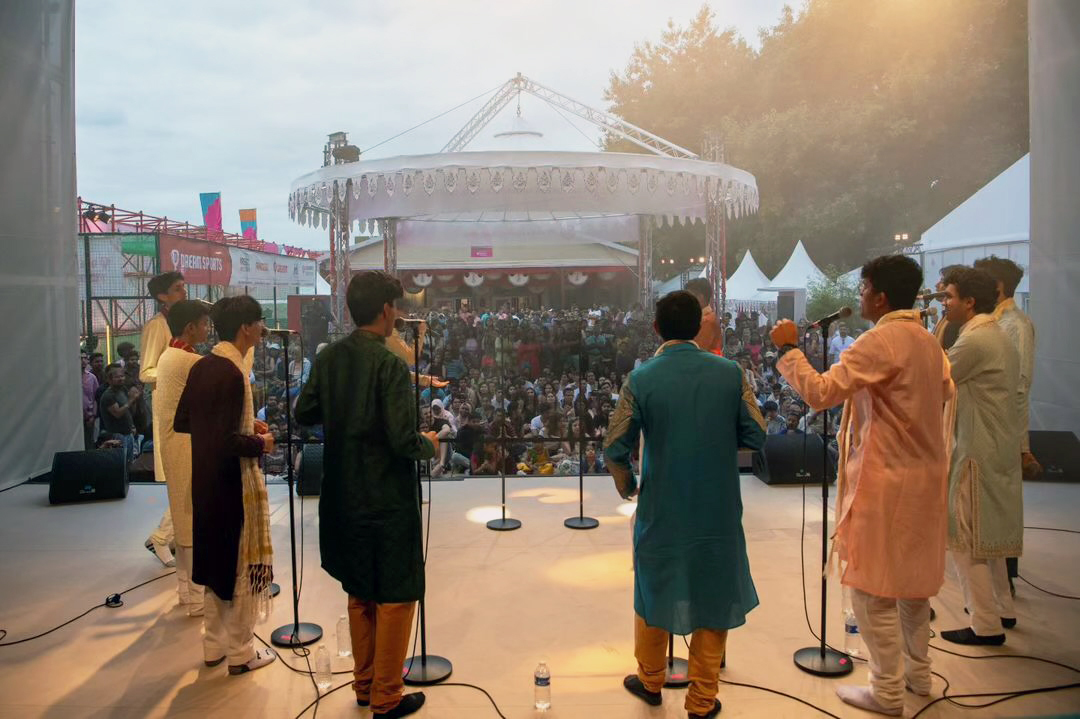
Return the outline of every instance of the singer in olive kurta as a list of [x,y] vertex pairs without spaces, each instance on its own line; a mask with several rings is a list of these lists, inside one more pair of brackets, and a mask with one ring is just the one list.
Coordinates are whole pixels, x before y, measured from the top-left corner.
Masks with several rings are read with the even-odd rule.
[[406,364],[389,350],[383,337],[358,329],[347,337],[331,344],[316,356],[312,372],[298,399],[294,416],[305,425],[323,424],[325,434],[324,475],[319,506],[322,567],[340,582],[348,595],[380,604],[410,602],[423,598],[424,580],[419,493],[414,462],[435,456],[433,444],[418,433],[414,391]]

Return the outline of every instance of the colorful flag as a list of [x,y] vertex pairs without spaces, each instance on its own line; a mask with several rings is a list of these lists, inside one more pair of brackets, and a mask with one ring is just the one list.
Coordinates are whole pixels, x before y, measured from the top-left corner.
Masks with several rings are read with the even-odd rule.
[[222,232],[221,192],[214,192],[212,193],[200,193],[200,198],[203,215],[204,224],[208,231]]
[[256,209],[240,209],[239,212],[241,227],[241,234],[246,239],[257,240],[257,232]]

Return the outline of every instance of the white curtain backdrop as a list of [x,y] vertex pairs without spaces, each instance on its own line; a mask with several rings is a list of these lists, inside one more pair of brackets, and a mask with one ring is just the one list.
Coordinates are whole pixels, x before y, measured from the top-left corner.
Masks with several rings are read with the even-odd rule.
[[50,469],[53,453],[83,447],[80,398],[79,329],[76,246],[74,95],[74,31],[73,0],[50,1],[6,0],[0,3],[0,134],[4,148],[0,156],[0,330],[4,351],[0,353],[0,375],[3,379],[0,408],[0,489]]
[[1031,255],[1030,308],[1036,331],[1036,364],[1031,399],[1032,429],[1080,432],[1080,361],[1076,352],[1080,346],[1080,327],[1074,318],[1080,302],[1080,205],[1075,200],[1080,181],[1080,146],[1076,135],[1080,122],[1080,3],[1070,0],[1040,0],[1029,2],[1029,66],[1031,149]]

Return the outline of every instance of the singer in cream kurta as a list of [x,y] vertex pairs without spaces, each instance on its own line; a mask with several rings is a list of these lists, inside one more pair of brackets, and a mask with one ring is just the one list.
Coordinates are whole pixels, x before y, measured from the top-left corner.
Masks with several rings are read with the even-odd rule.
[[173,424],[177,406],[191,369],[201,358],[196,352],[170,345],[160,357],[157,368],[157,381],[153,419],[155,442],[155,452],[163,468],[167,486],[169,502],[177,545],[185,547],[192,547],[192,507],[191,490],[192,468],[191,441],[189,434],[175,432]]
[[1019,357],[1019,370],[1018,397],[1020,417],[1019,427],[1021,444],[1021,451],[1025,453],[1030,451],[1028,430],[1029,422],[1029,396],[1033,378],[1035,337],[1034,327],[1030,317],[1018,308],[1013,298],[1006,298],[997,305],[992,315],[1018,351]]

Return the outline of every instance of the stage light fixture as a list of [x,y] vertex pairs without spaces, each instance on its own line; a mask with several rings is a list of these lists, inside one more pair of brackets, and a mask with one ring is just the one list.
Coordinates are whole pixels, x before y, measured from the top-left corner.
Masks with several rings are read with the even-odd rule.
[[109,214],[103,211],[102,211],[97,214],[97,219],[99,222],[106,223],[110,222],[111,218]]
[[700,264],[704,264],[705,262],[705,257],[701,256],[703,257],[699,257],[699,262]]

